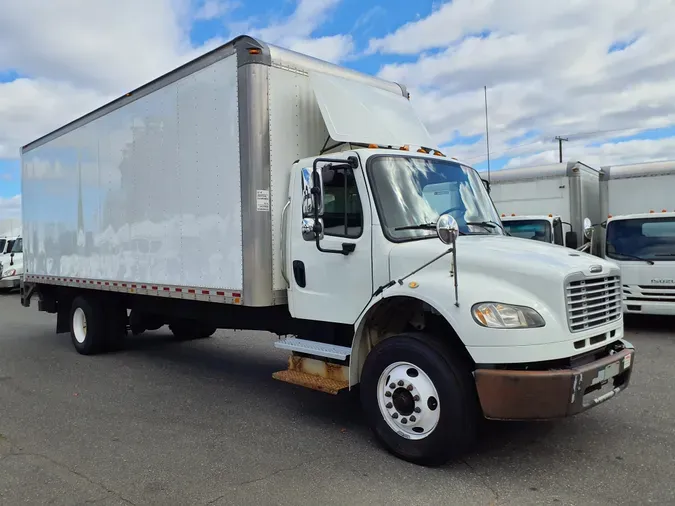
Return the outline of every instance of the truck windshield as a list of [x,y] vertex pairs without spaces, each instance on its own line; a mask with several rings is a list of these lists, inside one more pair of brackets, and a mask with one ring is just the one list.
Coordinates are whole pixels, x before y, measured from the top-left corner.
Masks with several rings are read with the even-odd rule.
[[606,252],[608,257],[617,260],[628,260],[636,258],[654,261],[675,261],[675,218],[631,219],[610,221],[607,225],[606,238]]
[[23,252],[22,247],[22,240],[23,239],[19,238],[14,243],[11,250],[11,253],[21,253]]
[[551,243],[552,241],[552,232],[550,222],[546,220],[505,220],[503,223],[504,228],[511,236]]
[[396,242],[437,236],[434,227],[415,229],[402,228],[435,223],[441,214],[447,213],[453,216],[458,224],[461,234],[503,234],[499,217],[478,173],[474,169],[446,159],[432,159],[410,156],[393,156],[384,155],[371,157],[368,162],[368,174],[373,190],[376,204],[384,232],[388,239]]
[[5,251],[6,239],[0,239],[0,254],[4,253]]

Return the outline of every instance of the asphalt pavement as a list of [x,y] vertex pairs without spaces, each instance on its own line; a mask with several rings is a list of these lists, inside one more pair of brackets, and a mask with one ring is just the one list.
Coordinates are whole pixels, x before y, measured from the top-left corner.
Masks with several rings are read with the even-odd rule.
[[219,331],[213,339],[184,343],[174,342],[166,329],[135,338],[126,350],[88,358],[75,353],[68,334],[54,335],[55,316],[20,307],[18,295],[0,295],[0,505],[188,505],[267,504],[348,505],[616,505],[675,504],[675,320],[628,321],[626,337],[638,348],[631,387],[615,399],[574,418],[550,423],[491,423],[478,448],[461,461],[439,468],[416,467],[389,455],[377,445],[363,421],[355,394],[327,395],[274,381],[270,374],[285,367],[286,353],[273,348],[274,334]]

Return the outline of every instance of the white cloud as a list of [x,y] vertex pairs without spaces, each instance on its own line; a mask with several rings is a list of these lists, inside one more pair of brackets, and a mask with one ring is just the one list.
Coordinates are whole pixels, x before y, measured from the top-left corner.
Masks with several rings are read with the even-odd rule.
[[198,9],[194,15],[194,19],[199,20],[208,20],[217,19],[222,17],[240,5],[239,2],[233,2],[218,0],[206,0],[202,6]]
[[9,198],[0,197],[0,225],[6,225],[11,222],[13,225],[21,214],[21,195],[17,195]]
[[[17,159],[21,146],[135,88],[226,41],[218,36],[197,47],[192,46],[189,39],[191,25],[194,20],[220,18],[238,5],[236,1],[208,0],[198,5],[192,0],[101,0],[94,2],[83,0],[61,0],[57,2],[0,0],[0,71],[10,69],[25,77],[6,83],[0,82],[0,158]],[[327,18],[340,0],[301,0],[291,15],[268,26],[253,28],[262,39],[332,61],[339,61],[353,50],[353,42],[349,35],[338,35],[312,39],[312,34]]]
[[[255,27],[252,20],[246,31],[259,38],[269,43],[277,45],[335,63],[342,61],[350,55],[355,47],[351,34],[340,34],[315,38],[311,38],[315,31],[324,23],[342,0],[298,0],[296,10],[288,17],[276,20],[264,28]],[[238,25],[240,31],[245,25]]]
[[[369,52],[408,55],[424,52],[408,63],[384,65],[379,76],[404,83],[411,87],[413,103],[438,142],[447,146],[458,136],[483,135],[484,127],[483,85],[489,86],[490,139],[493,156],[527,154],[543,160],[556,149],[553,136],[616,129],[634,129],[633,133],[675,124],[675,33],[663,20],[675,17],[675,3],[668,0],[581,0],[556,4],[554,8],[537,0],[456,0],[445,3],[424,19],[408,23],[389,35],[369,42]],[[455,145],[447,151],[480,162],[485,158],[485,138],[472,145]],[[625,51],[607,52],[616,41],[634,41]],[[536,138],[513,142],[519,137],[532,130],[539,132]],[[622,157],[618,152],[605,149],[605,156]],[[584,143],[580,141],[577,145],[583,152]],[[513,147],[523,142],[529,146]]]

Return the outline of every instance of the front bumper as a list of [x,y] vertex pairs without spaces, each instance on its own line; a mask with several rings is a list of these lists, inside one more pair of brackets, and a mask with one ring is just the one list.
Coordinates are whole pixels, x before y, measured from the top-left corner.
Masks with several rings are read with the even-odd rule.
[[[542,420],[566,417],[580,413],[612,398],[628,386],[633,367],[635,351],[633,346],[625,341],[619,341],[624,345],[624,349],[589,363],[565,369],[537,370],[520,370],[476,369],[475,374],[476,387],[484,415],[487,419],[505,420]],[[601,389],[610,387],[602,394]]]
[[15,277],[1,278],[0,279],[0,289],[11,289],[18,288],[20,285],[20,277],[18,276],[13,276]]

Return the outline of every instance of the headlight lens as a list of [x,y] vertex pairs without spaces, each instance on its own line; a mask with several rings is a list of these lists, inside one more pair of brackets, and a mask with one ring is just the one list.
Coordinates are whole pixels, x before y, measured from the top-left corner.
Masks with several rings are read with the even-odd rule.
[[16,274],[16,270],[12,269],[8,269],[10,270],[6,270],[3,274],[2,272],[2,277],[10,277],[15,275]]
[[543,327],[545,324],[543,317],[536,311],[532,308],[493,302],[476,303],[472,308],[472,315],[476,323],[484,327],[509,329],[512,328],[530,328]]

